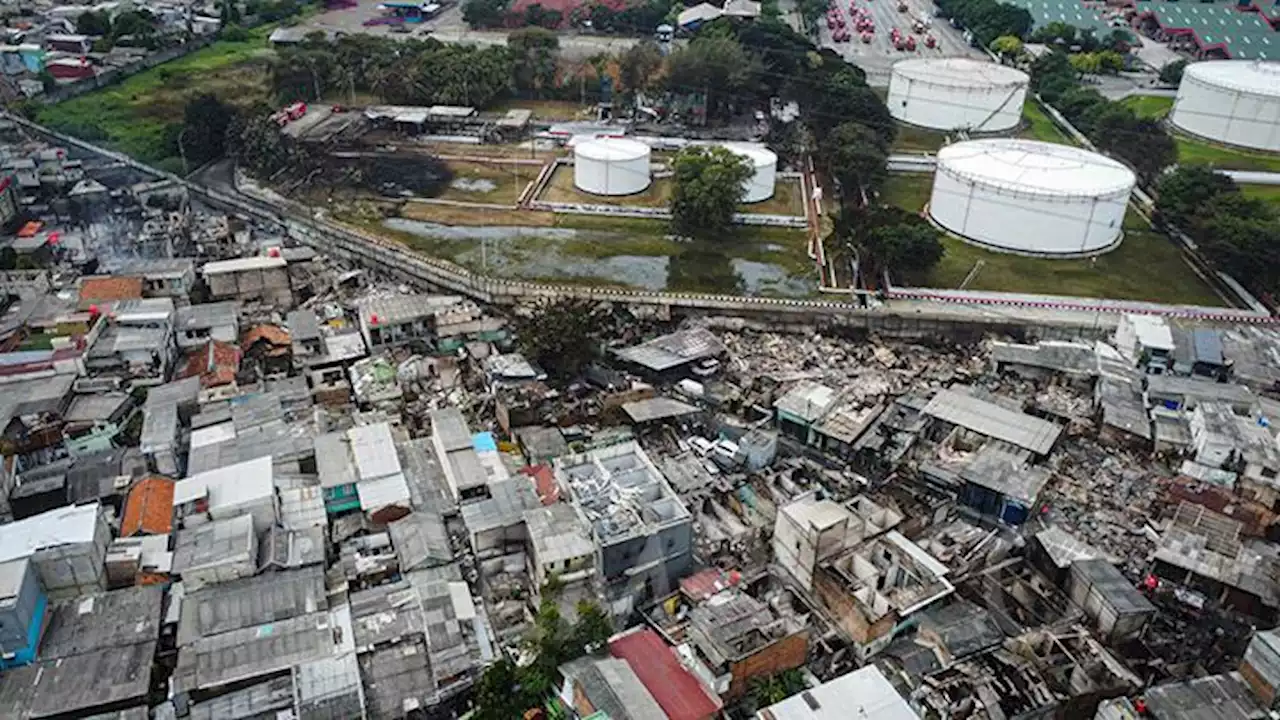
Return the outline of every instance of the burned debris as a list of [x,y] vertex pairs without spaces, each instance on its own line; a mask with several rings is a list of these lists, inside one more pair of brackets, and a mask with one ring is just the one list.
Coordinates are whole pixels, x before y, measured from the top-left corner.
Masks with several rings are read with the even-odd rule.
[[[1237,717],[1265,717],[1280,682],[1280,568],[1277,332],[1266,326],[1212,327],[1124,315],[1114,333],[1063,339],[850,337],[833,328],[771,332],[739,318],[675,318],[601,302],[608,325],[580,368],[566,374],[510,330],[542,307],[492,307],[297,246],[285,230],[223,213],[179,191],[110,184],[88,158],[64,171],[103,184],[115,209],[67,217],[40,198],[19,197],[11,247],[38,270],[6,270],[0,365],[4,435],[0,490],[0,697],[12,717],[457,717],[486,700],[474,690],[487,671],[535,667],[550,674],[543,702],[561,716],[625,718],[1059,718],[1192,717],[1203,706]],[[537,640],[567,628],[579,652],[546,658]],[[372,182],[409,185],[411,169]]]

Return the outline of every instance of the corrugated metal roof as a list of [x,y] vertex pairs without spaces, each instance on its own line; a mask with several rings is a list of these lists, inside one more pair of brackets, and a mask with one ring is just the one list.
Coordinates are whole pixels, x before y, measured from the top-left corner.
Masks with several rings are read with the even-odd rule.
[[922,410],[924,414],[967,428],[983,435],[1005,441],[1041,455],[1047,454],[1055,444],[1062,430],[1057,424],[1028,415],[1010,410],[984,400],[949,389],[939,391]]
[[353,427],[348,431],[351,450],[357,471],[361,479],[368,480],[398,474],[401,470],[389,424],[384,422],[371,425]]
[[93,542],[98,525],[100,508],[98,503],[85,505],[59,508],[7,524],[0,525],[0,562],[28,557],[40,550],[57,546]]

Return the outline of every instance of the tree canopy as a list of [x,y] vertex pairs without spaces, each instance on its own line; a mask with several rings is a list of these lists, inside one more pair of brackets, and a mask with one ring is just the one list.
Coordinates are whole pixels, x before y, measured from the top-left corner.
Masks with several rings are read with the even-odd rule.
[[834,236],[827,246],[841,264],[856,260],[865,287],[877,287],[884,273],[888,272],[897,281],[915,282],[922,280],[945,253],[938,231],[919,216],[897,208],[874,204],[860,209],[847,208],[837,221]]
[[591,301],[568,298],[541,304],[526,316],[516,316],[514,326],[520,348],[529,360],[539,365],[551,375],[566,380],[576,377],[584,367],[598,356],[601,338],[607,326],[607,315]]
[[733,114],[735,108],[750,104],[748,92],[753,75],[758,69],[758,61],[734,38],[720,35],[706,36],[699,35],[686,46],[675,51],[668,57],[666,84],[669,90],[678,93],[700,93],[707,96],[708,116],[725,118]]
[[1188,63],[1186,59],[1181,59],[1166,64],[1160,68],[1158,79],[1162,83],[1168,85],[1176,85],[1180,84],[1183,73]]
[[671,207],[674,231],[681,235],[711,239],[722,235],[731,229],[732,218],[744,195],[744,182],[752,175],[752,169],[746,159],[721,146],[690,146],[680,151],[673,162],[674,175]]
[[542,27],[527,27],[512,32],[508,37],[508,48],[513,56],[514,86],[517,91],[538,96],[554,88],[556,80],[559,46],[559,40],[555,33]]
[[1259,294],[1274,296],[1280,290],[1280,215],[1263,201],[1244,196],[1230,177],[1203,167],[1186,165],[1164,175],[1157,186],[1156,211],[1158,221],[1174,225],[1194,239],[1205,258]]
[[509,93],[515,80],[513,54],[508,48],[445,44],[430,38],[399,40],[356,34],[329,41],[317,33],[295,46],[280,49],[272,67],[272,84],[281,99],[313,101],[332,91],[345,92],[351,90],[376,94],[389,103],[424,105],[442,104],[484,107]]
[[1033,25],[1033,19],[1026,9],[1015,5],[994,0],[939,0],[936,4],[944,16],[956,19],[973,34],[975,40],[981,47],[988,47],[997,37],[1009,35],[1021,38],[1027,36]]
[[189,169],[193,169],[222,157],[226,153],[227,136],[228,130],[236,114],[235,109],[211,94],[203,94],[188,102],[184,109],[184,118],[183,129],[177,138]]
[[886,165],[889,149],[883,138],[867,126],[856,122],[848,122],[837,126],[824,140],[820,149],[820,157],[831,175],[841,184],[846,203],[876,192],[887,177]]

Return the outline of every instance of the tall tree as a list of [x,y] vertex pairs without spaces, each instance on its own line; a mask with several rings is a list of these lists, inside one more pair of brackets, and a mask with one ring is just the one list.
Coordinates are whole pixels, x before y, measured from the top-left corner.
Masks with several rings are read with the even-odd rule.
[[941,243],[938,231],[918,216],[898,208],[879,206],[871,206],[842,213],[836,224],[834,248],[839,248],[842,255],[857,254],[860,275],[865,286],[876,286],[886,270],[897,280],[919,281],[924,279],[928,272],[941,258],[945,251]]
[[226,151],[227,133],[235,115],[235,109],[210,94],[203,94],[188,102],[184,109],[184,123],[178,141],[181,145],[181,152],[190,168],[195,168],[222,157]]
[[1187,60],[1181,59],[1166,64],[1160,69],[1158,78],[1160,82],[1166,85],[1176,85],[1180,84],[1183,73],[1188,63]]
[[538,96],[554,88],[559,54],[559,42],[555,33],[542,27],[527,27],[512,32],[508,36],[508,48],[513,57],[513,74],[514,86],[517,91]]
[[510,4],[510,0],[466,0],[462,7],[462,18],[471,28],[476,29],[492,28],[501,26],[507,14]]
[[863,198],[871,195],[881,186],[887,176],[886,164],[889,148],[882,138],[866,126],[852,121],[838,126],[823,140],[820,156],[831,174],[841,185],[845,204],[862,205]]
[[608,326],[608,313],[590,301],[568,298],[541,304],[526,315],[516,317],[513,324],[522,352],[531,360],[555,377],[566,380],[576,377],[586,365],[598,356],[600,340]]
[[510,720],[521,717],[530,706],[526,701],[526,695],[522,690],[522,681],[520,669],[505,656],[488,666],[476,685],[474,697],[474,709],[473,720]]
[[721,36],[698,36],[686,46],[673,52],[668,58],[666,84],[671,91],[684,94],[697,93],[707,95],[708,116],[727,118],[742,101],[758,62],[734,38]]
[[731,229],[732,217],[745,194],[744,183],[753,173],[746,159],[721,146],[690,146],[680,151],[673,162],[674,175],[671,208],[674,230],[681,235],[709,239],[723,236]]
[[577,606],[577,620],[573,628],[572,639],[574,650],[578,655],[598,652],[604,647],[613,632],[612,624],[609,617],[596,603],[584,600],[579,602]]
[[624,92],[631,95],[648,89],[663,65],[664,59],[661,50],[656,43],[650,40],[644,40],[631,46],[622,56],[619,63],[620,77]]

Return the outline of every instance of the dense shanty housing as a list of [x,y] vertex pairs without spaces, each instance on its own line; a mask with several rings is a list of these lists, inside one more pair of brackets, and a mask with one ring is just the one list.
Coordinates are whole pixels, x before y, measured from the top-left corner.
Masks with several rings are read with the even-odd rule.
[[[956,304],[945,323],[902,315],[898,297],[860,314],[732,310],[618,303],[593,294],[592,360],[576,375],[507,327],[555,302],[489,305],[323,249],[325,219],[318,216],[300,247],[300,230],[214,209],[218,201],[83,148],[51,148],[17,122],[0,121],[0,244],[23,268],[0,271],[0,716],[36,720],[457,718],[518,694],[474,691],[491,668],[501,687],[545,692],[495,715],[606,720],[838,719],[1259,718],[1278,707],[1280,587],[1280,333],[1269,324],[1152,305],[1139,314],[1041,310],[1044,325]],[[35,8],[10,43],[68,34],[83,8]],[[366,115],[315,107],[285,132],[320,123],[363,125]],[[397,118],[439,114],[491,123],[475,110],[396,108]],[[187,25],[186,9],[147,7],[160,23]],[[759,13],[739,0],[692,15]],[[91,71],[76,58],[56,59],[60,74]],[[94,38],[55,38],[56,46],[85,48]],[[3,50],[0,60],[14,71],[22,53]]]

